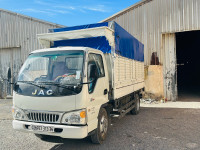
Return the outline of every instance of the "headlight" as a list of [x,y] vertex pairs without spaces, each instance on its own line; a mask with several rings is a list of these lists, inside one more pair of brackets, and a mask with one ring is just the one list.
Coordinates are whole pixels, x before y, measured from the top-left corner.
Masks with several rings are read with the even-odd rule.
[[86,124],[86,110],[84,109],[80,110],[71,112],[65,113],[62,118],[62,123],[67,124]]
[[26,120],[26,116],[23,110],[15,107],[12,107],[12,114],[14,119],[19,120]]

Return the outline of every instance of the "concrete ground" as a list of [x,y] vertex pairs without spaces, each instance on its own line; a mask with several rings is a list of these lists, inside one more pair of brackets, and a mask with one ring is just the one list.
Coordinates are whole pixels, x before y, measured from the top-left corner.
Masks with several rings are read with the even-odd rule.
[[[101,145],[96,145],[91,143],[89,137],[82,140],[75,140],[56,138],[50,139],[47,141],[42,141],[37,138],[31,133],[24,133],[16,131],[12,129],[12,121],[11,110],[12,100],[0,100],[0,149],[27,149],[31,150],[38,149],[67,150],[78,149],[97,150],[101,149],[108,150],[159,150],[186,150],[193,149],[200,150],[200,132],[199,128],[200,122],[200,114],[199,103],[196,109],[193,104],[185,103],[178,103],[152,104],[153,107],[149,107],[150,104],[143,104],[140,112],[137,116],[133,116],[128,114],[123,118],[119,120],[117,119],[113,119],[106,141]],[[172,106],[175,107],[181,106],[185,106],[180,108],[172,108]],[[186,108],[187,105],[190,108]]]
[[155,102],[154,104],[154,102],[150,104],[146,103],[141,103],[141,107],[156,108],[178,108],[193,109],[200,109],[200,102],[191,102],[181,101],[177,101],[175,102],[165,102],[167,103]]

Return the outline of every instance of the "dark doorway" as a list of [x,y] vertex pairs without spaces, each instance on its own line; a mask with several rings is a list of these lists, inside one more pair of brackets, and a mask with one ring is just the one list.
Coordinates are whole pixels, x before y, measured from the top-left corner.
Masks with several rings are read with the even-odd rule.
[[177,76],[178,96],[178,100],[183,101],[200,101],[200,31],[189,31],[191,32],[186,32],[176,33],[176,40],[177,70]]

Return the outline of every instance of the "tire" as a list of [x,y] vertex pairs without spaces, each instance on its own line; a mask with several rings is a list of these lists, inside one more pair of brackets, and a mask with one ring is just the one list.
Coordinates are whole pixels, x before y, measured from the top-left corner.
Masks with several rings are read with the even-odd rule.
[[138,94],[136,94],[135,97],[135,105],[134,109],[133,109],[129,112],[133,115],[137,115],[139,113],[140,107],[140,99]]
[[94,133],[95,134],[91,135],[91,139],[92,143],[98,144],[102,144],[103,142],[106,138],[109,126],[109,119],[106,109],[102,108],[101,109],[99,113],[98,120],[98,124],[97,128]]

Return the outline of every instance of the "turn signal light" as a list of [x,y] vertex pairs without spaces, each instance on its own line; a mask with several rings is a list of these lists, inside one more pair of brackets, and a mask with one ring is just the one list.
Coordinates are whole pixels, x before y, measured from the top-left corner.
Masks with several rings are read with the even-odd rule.
[[85,118],[86,117],[86,113],[87,112],[84,111],[80,112],[80,116],[81,118]]

